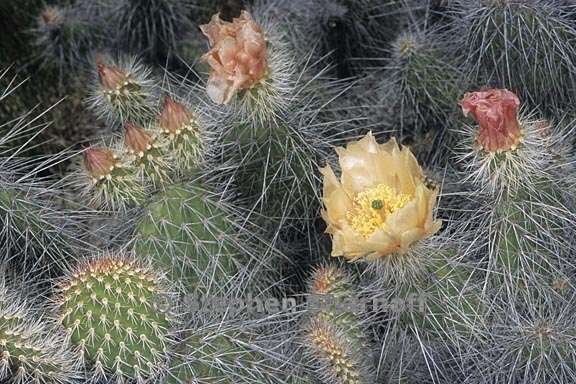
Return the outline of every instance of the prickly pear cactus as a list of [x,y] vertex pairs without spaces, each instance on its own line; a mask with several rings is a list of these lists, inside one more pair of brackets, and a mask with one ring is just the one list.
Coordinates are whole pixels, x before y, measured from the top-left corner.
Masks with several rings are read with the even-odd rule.
[[139,382],[155,378],[166,368],[168,350],[171,343],[171,325],[170,314],[163,308],[165,291],[161,281],[150,269],[122,255],[108,255],[81,266],[68,276],[61,288],[62,296],[58,306],[62,324],[73,344],[77,346],[88,369],[98,376],[111,376],[118,380],[133,379]]
[[172,185],[154,198],[146,208],[143,217],[136,228],[135,247],[136,254],[151,257],[170,272],[173,280],[185,284],[191,292],[204,289],[213,279],[224,282],[232,278],[236,273],[235,254],[236,256],[233,221],[231,222],[225,206],[217,202],[208,190],[192,183],[187,185]]
[[[56,325],[22,304],[22,297],[0,290],[0,379],[17,382],[256,383],[272,384],[567,383],[574,381],[576,215],[573,99],[576,86],[576,3],[572,0],[297,0],[211,1],[199,0],[99,0],[52,1],[22,0],[19,8],[0,1],[0,65],[31,79],[14,93],[15,81],[0,67],[0,102],[0,171],[0,272],[26,278],[56,300]],[[65,97],[54,109],[29,120],[34,105],[47,106]],[[252,304],[280,299],[292,304],[286,309]],[[55,155],[46,153],[52,140],[64,151]],[[93,82],[86,80],[86,69],[92,70]]]
[[373,382],[375,376],[369,341],[363,331],[363,325],[359,317],[354,312],[345,310],[346,300],[353,300],[353,285],[351,279],[344,270],[333,266],[324,266],[317,269],[309,280],[309,293],[315,296],[314,303],[320,304],[320,308],[311,308],[312,315],[303,326],[304,343],[306,347],[320,378],[326,382],[331,382],[341,384],[356,384]]
[[0,379],[16,383],[26,382],[47,383],[74,383],[80,376],[77,368],[78,356],[68,348],[68,344],[61,329],[57,328],[54,323],[41,316],[15,291],[6,287],[3,281],[0,290]]

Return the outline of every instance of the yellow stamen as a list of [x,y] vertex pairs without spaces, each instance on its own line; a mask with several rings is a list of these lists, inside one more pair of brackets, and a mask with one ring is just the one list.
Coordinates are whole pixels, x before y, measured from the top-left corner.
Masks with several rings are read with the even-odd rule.
[[395,192],[392,188],[384,184],[380,184],[375,187],[357,194],[354,199],[353,206],[347,213],[347,219],[354,230],[366,238],[373,234],[377,229],[385,227],[385,222],[388,216],[397,210],[405,206],[413,197],[409,195]]

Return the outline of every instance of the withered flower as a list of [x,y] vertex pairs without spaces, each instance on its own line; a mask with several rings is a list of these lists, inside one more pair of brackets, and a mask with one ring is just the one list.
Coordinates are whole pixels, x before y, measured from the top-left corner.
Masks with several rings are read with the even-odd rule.
[[479,125],[479,130],[477,140],[484,150],[491,152],[496,152],[512,150],[516,149],[522,137],[521,127],[518,118],[518,110],[520,102],[517,96],[512,92],[506,89],[490,89],[483,91],[466,93],[460,103],[465,117],[470,113]]
[[123,71],[117,67],[112,65],[105,64],[101,58],[97,58],[96,62],[99,80],[100,84],[104,90],[109,91],[114,91],[118,90],[128,83],[128,75]]
[[239,17],[234,18],[232,22],[227,22],[220,19],[219,14],[213,16],[210,23],[200,26],[203,33],[207,36],[212,47],[210,51],[202,56],[202,60],[212,68],[207,85],[207,92],[209,96],[216,104],[227,104],[235,94],[240,90],[248,89],[263,79],[267,72],[267,61],[266,42],[261,28],[252,18],[248,12],[242,11]]
[[64,16],[62,11],[60,8],[52,6],[48,6],[41,12],[40,16],[40,20],[41,24],[48,26],[54,26],[62,23]]

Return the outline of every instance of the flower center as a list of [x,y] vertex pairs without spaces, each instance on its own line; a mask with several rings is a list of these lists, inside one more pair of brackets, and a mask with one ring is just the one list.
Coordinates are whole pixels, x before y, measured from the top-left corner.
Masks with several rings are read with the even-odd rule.
[[349,223],[355,231],[368,238],[375,231],[380,228],[384,228],[387,217],[394,212],[403,207],[412,199],[412,196],[405,194],[398,194],[391,188],[384,184],[380,184],[375,187],[359,193],[355,196],[352,207],[347,213],[347,218]]

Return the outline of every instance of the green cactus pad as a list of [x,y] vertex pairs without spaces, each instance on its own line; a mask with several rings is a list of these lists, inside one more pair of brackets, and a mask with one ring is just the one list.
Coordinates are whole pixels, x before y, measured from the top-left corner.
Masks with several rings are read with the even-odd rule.
[[54,330],[50,329],[46,321],[40,322],[26,305],[22,299],[7,291],[4,287],[0,287],[0,380],[10,379],[15,382],[54,383],[70,383],[78,375],[75,368],[76,356],[67,349],[68,345]]
[[168,383],[186,383],[229,384],[255,382],[263,383],[277,383],[273,378],[283,376],[281,371],[272,367],[264,355],[247,345],[248,338],[242,334],[211,333],[204,335],[191,335],[179,345],[179,358],[174,361]]
[[203,288],[202,281],[206,279],[222,282],[233,276],[236,270],[234,259],[236,253],[233,242],[234,227],[222,202],[215,200],[206,189],[196,183],[186,185],[174,185],[157,194],[146,209],[144,216],[137,228],[135,252],[138,257],[150,257],[158,265],[168,272],[172,281],[180,281],[191,290]]
[[170,322],[166,313],[157,308],[162,292],[156,277],[135,262],[119,258],[107,257],[92,263],[73,274],[63,287],[63,295],[60,305],[62,323],[69,333],[72,343],[79,346],[87,363],[94,367],[96,373],[103,372],[110,373],[120,378],[129,378],[138,379],[154,377],[161,373],[166,364],[166,356],[169,343]]
[[[370,346],[363,329],[361,319],[354,313],[341,310],[323,305],[321,310],[315,312],[305,324],[303,328],[305,343],[317,374],[328,382],[342,384],[359,384],[373,382],[374,377],[373,368],[370,361]],[[335,305],[345,305],[344,300],[351,300],[354,287],[351,279],[343,269],[332,266],[324,266],[315,270],[309,282],[309,292],[314,295],[326,295],[335,300]]]

